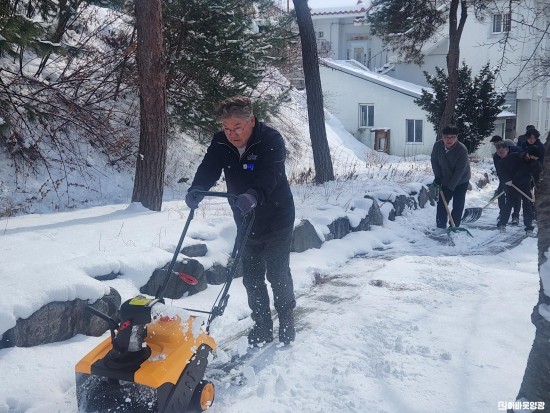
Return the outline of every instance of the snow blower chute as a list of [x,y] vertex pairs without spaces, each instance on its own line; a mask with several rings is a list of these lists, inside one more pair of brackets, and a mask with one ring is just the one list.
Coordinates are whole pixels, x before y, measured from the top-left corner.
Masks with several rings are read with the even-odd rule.
[[[106,339],[76,364],[76,390],[79,412],[94,413],[120,412],[133,413],[174,413],[201,412],[207,410],[214,400],[215,391],[213,383],[203,379],[207,365],[209,353],[217,347],[215,341],[209,334],[210,323],[218,316],[223,314],[229,298],[228,292],[241,256],[241,248],[248,238],[254,219],[254,211],[243,218],[227,269],[226,280],[210,312],[185,308],[191,312],[209,314],[207,322],[198,328],[192,328],[193,322],[199,322],[192,314],[186,322],[177,317],[155,317],[154,306],[164,303],[163,297],[190,223],[194,215],[194,209],[191,210],[162,284],[154,299],[139,295],[123,303],[120,308],[120,323],[88,306],[89,311],[108,322],[112,337]],[[237,196],[225,193],[202,191],[200,195],[227,198],[233,202]]]

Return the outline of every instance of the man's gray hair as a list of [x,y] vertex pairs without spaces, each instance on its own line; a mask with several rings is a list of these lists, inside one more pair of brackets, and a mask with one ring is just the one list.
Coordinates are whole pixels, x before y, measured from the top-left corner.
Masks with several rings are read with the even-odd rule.
[[216,116],[221,120],[227,119],[233,117],[245,119],[249,118],[253,114],[253,110],[252,103],[251,99],[245,96],[236,96],[224,100],[220,103],[216,112]]

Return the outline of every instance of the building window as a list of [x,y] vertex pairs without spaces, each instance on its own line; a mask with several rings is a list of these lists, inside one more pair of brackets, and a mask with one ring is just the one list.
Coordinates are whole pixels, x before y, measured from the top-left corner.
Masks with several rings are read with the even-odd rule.
[[492,32],[495,33],[507,32],[510,31],[511,27],[511,14],[507,13],[508,14],[497,14],[493,15],[493,25]]
[[407,143],[423,143],[423,121],[419,120],[407,119],[406,122],[406,129]]
[[374,105],[370,104],[360,104],[359,107],[359,117],[360,115],[359,126],[360,128],[373,127],[374,125]]

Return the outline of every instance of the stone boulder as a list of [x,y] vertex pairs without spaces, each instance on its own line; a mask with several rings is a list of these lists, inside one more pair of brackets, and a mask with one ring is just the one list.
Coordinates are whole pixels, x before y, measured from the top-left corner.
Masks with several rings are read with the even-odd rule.
[[329,231],[329,235],[325,237],[326,241],[333,239],[341,239],[345,236],[350,233],[351,229],[351,225],[348,217],[340,217],[328,225]]
[[418,201],[418,207],[423,208],[424,208],[427,203],[429,203],[433,206],[435,204],[434,199],[430,192],[423,186],[419,192],[417,197]]
[[188,257],[203,257],[207,254],[208,248],[207,250],[207,245],[203,243],[199,244],[196,244],[183,247],[180,252]]
[[[194,259],[186,259],[175,263],[174,268],[170,276],[164,293],[164,297],[174,299],[181,298],[184,294],[191,295],[195,294],[207,288],[207,281],[203,265],[198,261]],[[140,288],[140,292],[149,295],[156,296],[159,289],[165,282],[166,274],[170,263],[168,263],[161,268],[156,269],[146,284]],[[194,285],[187,283],[183,274],[190,275],[197,279],[198,283]]]
[[[15,326],[2,334],[0,342],[0,348],[16,347],[29,347],[44,344],[67,340],[78,334],[93,336],[101,336],[109,327],[105,321],[86,310],[88,304],[87,300],[76,299],[71,301],[48,303],[34,313],[27,319],[18,319]],[[121,297],[117,291],[111,288],[110,293],[89,305],[116,320],[121,302]]]
[[323,242],[319,237],[316,230],[311,223],[307,220],[302,220],[294,229],[293,238],[291,246],[291,252],[302,252],[312,248],[320,248]]
[[[205,269],[205,274],[208,284],[215,285],[223,284],[227,278],[227,267],[222,265],[216,262],[213,266],[206,270]],[[234,280],[236,278],[242,277],[242,259],[238,265],[236,270],[233,276]]]

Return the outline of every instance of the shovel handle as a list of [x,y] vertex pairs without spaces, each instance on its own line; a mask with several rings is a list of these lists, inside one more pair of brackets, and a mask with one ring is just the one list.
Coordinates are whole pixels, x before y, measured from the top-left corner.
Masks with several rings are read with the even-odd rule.
[[502,192],[493,197],[486,205],[481,208],[484,209],[494,202],[496,200],[501,196],[505,194],[505,191],[502,191]]
[[535,202],[534,195],[532,199],[530,196],[529,196],[519,188],[515,185],[512,183],[509,184],[509,185],[516,189],[516,190],[530,201],[533,202]]
[[448,204],[444,195],[443,191],[441,189],[440,194],[441,198],[447,212],[449,218],[450,224],[452,228],[455,228],[456,226],[452,217]]

